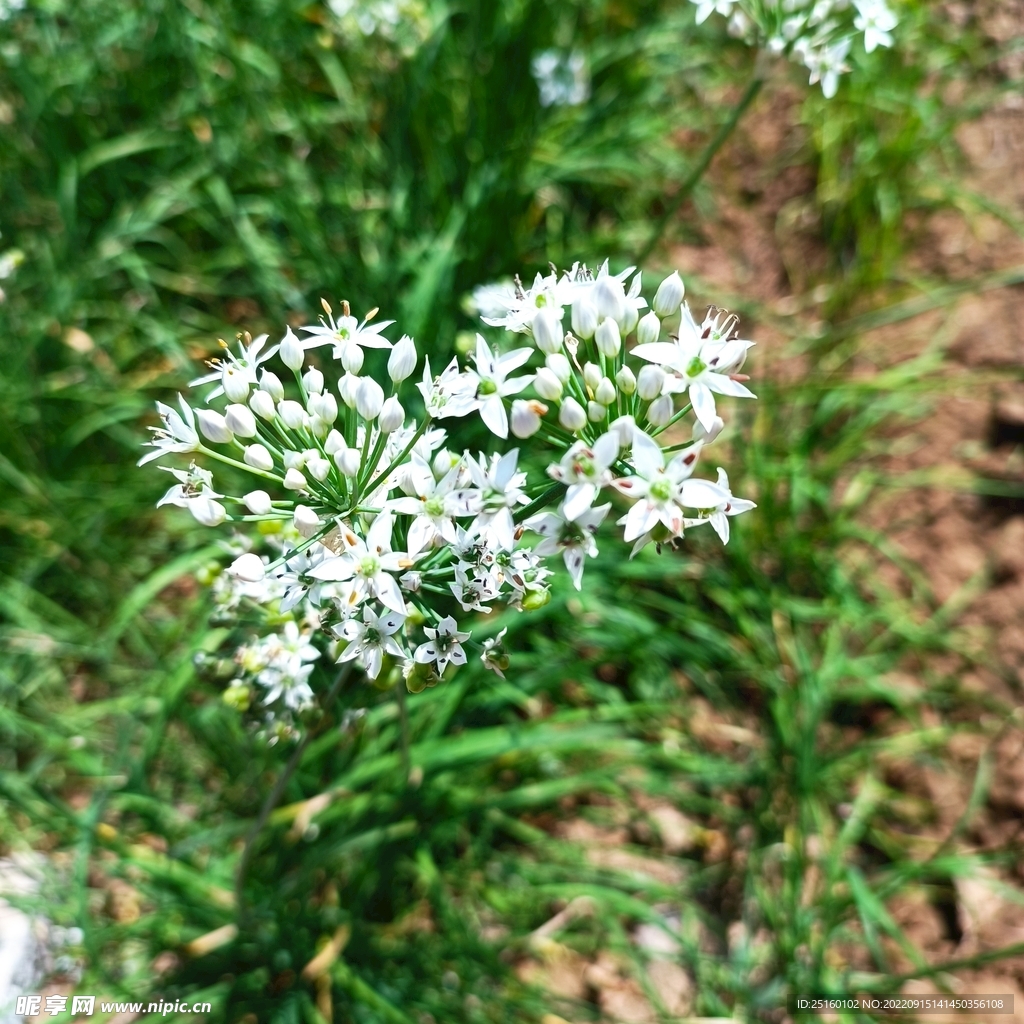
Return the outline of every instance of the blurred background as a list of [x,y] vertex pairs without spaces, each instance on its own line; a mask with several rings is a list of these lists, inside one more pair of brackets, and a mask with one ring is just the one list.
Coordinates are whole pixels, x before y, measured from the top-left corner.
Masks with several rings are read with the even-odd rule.
[[[1024,334],[1024,2],[1014,0],[900,0],[893,49],[853,50],[835,98],[826,100],[801,67],[757,54],[686,0],[330,0],[0,0],[0,967],[0,1006],[18,992],[211,1002],[210,1019],[251,1024],[785,1020],[794,994],[851,990],[1014,993],[1024,1021]],[[695,310],[713,302],[738,311],[758,347],[750,364],[757,408],[734,408],[722,455],[737,491],[758,501],[726,549],[703,535],[660,557],[598,559],[583,595],[562,587],[543,612],[506,621],[515,663],[505,682],[469,667],[444,686],[409,698],[413,781],[400,769],[394,697],[366,685],[348,699],[354,712],[308,747],[244,880],[251,916],[236,928],[235,876],[241,844],[285,758],[252,735],[224,702],[226,627],[209,619],[208,566],[221,549],[183,510],[153,508],[168,481],[135,467],[154,405],[183,387],[221,339],[310,321],[322,296],[380,308],[440,360],[475,326],[467,296],[482,282],[608,257],[617,271],[640,258],[648,287],[679,268]],[[96,1017],[128,1024],[145,1013],[96,1009]]]

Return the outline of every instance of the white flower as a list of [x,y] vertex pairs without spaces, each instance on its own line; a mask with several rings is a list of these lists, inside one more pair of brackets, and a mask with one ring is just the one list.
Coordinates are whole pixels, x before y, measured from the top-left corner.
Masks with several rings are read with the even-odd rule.
[[385,401],[381,410],[378,425],[381,432],[385,434],[392,433],[403,425],[405,420],[405,411],[396,396],[391,396]]
[[735,325],[735,318],[727,317],[723,325],[719,322],[720,312],[713,318],[710,313],[700,328],[695,324],[687,304],[683,304],[677,341],[638,345],[633,351],[635,355],[674,372],[678,376],[666,380],[664,390],[668,393],[686,390],[697,418],[709,431],[714,423],[716,412],[713,392],[736,397],[756,397],[743,385],[728,374],[753,342],[728,338]]
[[389,319],[372,325],[365,318],[361,323],[347,313],[336,320],[329,311],[327,323],[321,320],[319,325],[299,328],[312,336],[301,343],[305,350],[333,343],[333,355],[349,372],[358,373],[364,359],[360,348],[392,348],[391,343],[381,336],[381,332],[395,322]]
[[533,374],[509,379],[508,375],[528,361],[532,353],[529,348],[517,349],[503,355],[495,356],[480,334],[476,336],[475,370],[466,372],[465,376],[475,385],[479,413],[486,426],[498,437],[508,438],[508,420],[503,398],[520,393],[533,380]]
[[639,320],[637,331],[637,340],[639,344],[647,344],[655,342],[659,339],[660,335],[661,325],[657,312],[652,310]]
[[436,379],[431,376],[429,359],[425,358],[423,381],[417,384],[417,388],[423,397],[427,415],[432,418],[459,417],[467,415],[480,407],[475,392],[475,380],[469,379],[459,371],[457,359],[453,358],[445,369]]
[[482,651],[480,659],[486,668],[496,673],[500,678],[504,679],[504,669],[508,668],[509,658],[502,641],[507,631],[506,626],[494,637],[485,639],[482,644]]
[[374,679],[380,674],[384,653],[400,658],[404,658],[404,652],[393,636],[404,626],[405,614],[390,610],[379,616],[368,604],[363,607],[362,622],[351,618],[335,629],[335,634],[349,642],[340,656],[339,662],[347,662],[361,655],[368,678]]
[[169,504],[188,509],[195,519],[203,525],[213,527],[225,521],[227,514],[223,505],[215,499],[224,496],[214,491],[212,485],[212,473],[193,464],[188,471],[159,467],[170,472],[179,482],[171,487],[157,503],[157,507]]
[[891,33],[899,21],[883,0],[853,0],[858,12],[854,22],[855,27],[864,34],[864,46],[867,53],[873,52],[878,46],[889,47],[894,43]]
[[308,414],[299,402],[288,399],[278,402],[277,411],[278,415],[287,428],[294,430],[298,430],[305,426],[309,420]]
[[363,419],[371,421],[380,414],[384,401],[384,393],[380,385],[372,377],[362,377],[356,392],[356,410]]
[[153,439],[145,444],[157,450],[144,455],[138,462],[139,467],[170,453],[182,453],[198,450],[201,446],[196,427],[195,415],[183,397],[179,395],[179,403],[182,411],[181,415],[171,408],[158,402],[157,409],[163,421],[163,427],[150,428],[154,433]]
[[276,409],[275,400],[268,392],[261,390],[255,390],[249,399],[249,406],[260,418],[269,421],[274,419],[276,415]]
[[534,380],[534,387],[540,397],[552,401],[558,401],[561,397],[564,386],[552,370],[545,366],[537,370]]
[[572,432],[581,431],[586,424],[587,418],[586,410],[570,395],[563,401],[559,411],[559,422],[561,426]]
[[455,493],[461,470],[461,459],[440,480],[436,480],[428,464],[415,454],[410,465],[409,481],[413,490],[413,495],[389,500],[387,508],[395,512],[414,517],[408,529],[407,544],[411,556],[434,544],[436,537],[454,545],[457,539],[454,517],[458,514],[459,502]]
[[543,513],[530,518],[525,525],[543,538],[533,551],[539,555],[547,555],[562,552],[564,562],[576,589],[580,590],[586,556],[594,557],[598,553],[594,535],[611,507],[610,503],[595,508],[588,508],[571,519],[566,517],[564,507],[560,508],[557,513]]
[[257,433],[257,425],[254,415],[247,406],[240,404],[231,404],[227,406],[224,418],[225,425],[232,434],[245,438],[254,437]]
[[581,441],[576,442],[567,452],[559,463],[550,465],[547,470],[549,476],[568,487],[562,505],[562,512],[567,520],[572,521],[580,517],[593,503],[600,489],[611,482],[610,467],[618,457],[619,449],[618,438],[611,432],[602,435],[592,448]]
[[326,558],[317,566],[310,570],[308,575],[315,579],[330,581],[345,581],[352,580],[359,595],[372,597],[402,616],[407,612],[398,583],[392,574],[403,572],[412,567],[415,558],[406,552],[391,551],[391,536],[393,528],[393,515],[386,511],[375,518],[364,540],[351,530],[344,528],[339,533],[345,549],[341,555]]
[[282,361],[286,366],[294,371],[299,370],[303,365],[305,356],[302,344],[288,326],[285,337],[281,340],[279,353]]
[[[708,490],[705,494],[691,497],[686,503],[690,507],[699,507],[701,511],[699,518],[686,520],[686,526],[694,526],[709,521],[724,544],[728,542],[730,535],[729,517],[741,514],[756,507],[754,502],[732,496],[726,471],[719,466],[718,471],[717,493]],[[698,506],[694,501],[703,500],[708,504]]]
[[540,350],[548,355],[560,351],[563,343],[563,330],[560,319],[556,315],[555,311],[548,308],[540,308],[535,314],[532,323],[532,331],[535,342]]
[[701,24],[714,12],[727,16],[729,15],[733,6],[738,0],[690,0],[699,6],[696,15],[697,24]]
[[[263,334],[247,343],[240,341],[237,356],[227,349],[227,363],[216,360],[209,362],[212,372],[190,381],[190,387],[196,387],[217,381],[220,384],[206,395],[207,403],[225,392],[225,379],[230,376],[236,394],[240,393],[243,383],[247,388],[256,386],[258,367],[278,352],[278,345],[266,348],[268,334]],[[242,401],[245,399],[229,397],[233,401]]]
[[297,469],[293,468],[289,468],[286,472],[283,482],[285,488],[291,490],[300,491],[307,488],[307,481],[304,475]]
[[469,533],[478,535],[487,543],[496,545],[505,550],[511,550],[515,542],[515,530],[511,509],[517,505],[527,504],[529,500],[522,488],[526,481],[526,473],[516,471],[519,449],[513,449],[503,455],[493,454],[489,461],[484,454],[479,454],[479,461],[467,457],[465,464],[474,488],[460,491],[457,496],[467,510],[476,511],[476,517],[469,529]]
[[674,536],[681,535],[684,527],[683,505],[690,507],[705,507],[687,500],[683,490],[684,486],[691,485],[689,497],[698,496],[702,498],[710,494],[701,487],[714,487],[706,481],[689,481],[700,451],[699,443],[678,454],[666,465],[664,454],[658,444],[645,434],[638,431],[633,440],[632,459],[635,472],[632,476],[613,480],[611,485],[628,497],[637,499],[625,517],[618,521],[624,528],[624,540],[629,542],[647,533],[659,522]]
[[436,661],[438,675],[443,674],[449,662],[459,666],[466,664],[467,658],[461,643],[470,637],[470,632],[458,632],[456,620],[451,616],[447,616],[439,621],[437,629],[424,628],[424,632],[428,638],[428,642],[417,647],[413,659],[420,664],[429,664]]
[[556,50],[545,50],[534,55],[531,61],[531,72],[537,83],[542,106],[576,106],[585,102],[589,95],[589,79],[584,55],[578,51],[563,53]]
[[296,710],[311,703],[314,696],[307,682],[315,661],[321,656],[319,650],[311,644],[294,621],[287,621],[282,635],[275,634],[262,638],[250,647],[240,649],[236,656],[243,669],[253,670],[262,665],[255,673],[256,682],[268,689],[263,701],[268,704],[282,698],[286,706]]

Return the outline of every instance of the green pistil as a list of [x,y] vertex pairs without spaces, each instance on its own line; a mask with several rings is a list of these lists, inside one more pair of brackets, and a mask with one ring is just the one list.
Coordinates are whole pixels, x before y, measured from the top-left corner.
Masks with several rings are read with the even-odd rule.
[[650,485],[649,492],[650,496],[658,501],[666,501],[671,497],[673,489],[672,483],[666,478],[659,478]]
[[708,366],[698,357],[694,357],[687,366],[686,371],[686,375],[692,378],[699,376]]
[[478,389],[478,394],[483,395],[490,395],[497,392],[497,385],[491,380],[485,379],[480,382]]

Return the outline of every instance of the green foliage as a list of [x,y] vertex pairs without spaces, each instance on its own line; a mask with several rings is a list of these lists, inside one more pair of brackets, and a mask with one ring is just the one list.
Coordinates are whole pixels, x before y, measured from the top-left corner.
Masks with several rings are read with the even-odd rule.
[[[640,921],[679,929],[679,959],[697,981],[696,1015],[760,1014],[794,990],[842,989],[851,947],[874,959],[861,984],[883,985],[892,941],[907,947],[884,902],[909,887],[946,887],[973,865],[950,849],[922,860],[902,832],[906,803],[878,771],[888,756],[940,756],[943,743],[980,709],[948,678],[912,695],[879,682],[890,670],[932,651],[966,654],[950,627],[956,603],[939,608],[916,581],[913,600],[893,597],[872,571],[889,549],[856,518],[878,481],[865,461],[879,425],[912,413],[937,364],[928,357],[864,384],[845,374],[854,350],[842,325],[815,350],[806,379],[779,388],[760,380],[758,413],[733,427],[732,480],[760,503],[725,551],[695,530],[684,551],[589,566],[586,597],[564,591],[542,612],[477,628],[509,628],[516,666],[506,682],[469,667],[439,687],[407,698],[407,753],[395,692],[352,683],[324,713],[277,810],[256,837],[238,908],[233,895],[242,845],[289,753],[255,738],[222,699],[229,638],[193,577],[220,553],[182,514],[154,515],[159,477],[133,469],[151,400],[182,384],[216,337],[314,312],[319,294],[377,302],[441,355],[471,322],[460,305],[468,288],[519,268],[638,249],[664,194],[700,157],[671,143],[679,129],[709,134],[729,110],[706,99],[749,79],[749,55],[736,43],[695,31],[689,2],[422,4],[422,34],[393,43],[345,33],[316,5],[289,1],[49,0],[0,25],[0,167],[0,232],[27,255],[0,307],[0,401],[8,431],[0,458],[0,842],[60,850],[42,908],[59,922],[85,928],[89,987],[128,994],[184,994],[215,1001],[219,1020],[319,1021],[318,988],[300,973],[342,925],[349,941],[325,975],[339,1021],[537,1021],[550,1002],[509,969],[562,900],[587,895],[600,912],[572,923],[558,939],[585,952],[609,947],[645,966],[628,930]],[[969,39],[948,40],[922,5],[900,50],[861,61],[834,101],[806,100],[826,237],[853,272],[846,296],[891,272],[907,211],[938,202],[931,167],[957,168],[951,132],[963,111],[942,102],[942,84],[982,62]],[[677,883],[593,859],[540,824],[562,804],[596,820],[641,795],[671,803],[698,824],[703,845],[667,859]],[[592,98],[578,109],[540,108],[529,55],[547,45],[582,45],[591,61]],[[128,880],[143,898],[137,914],[105,914],[96,875]],[[240,935],[191,959],[188,943],[238,920]],[[715,737],[694,725],[709,706],[735,730]],[[154,979],[153,956],[179,954],[170,976]],[[732,859],[704,855],[718,835]],[[844,743],[851,721],[863,739]]]

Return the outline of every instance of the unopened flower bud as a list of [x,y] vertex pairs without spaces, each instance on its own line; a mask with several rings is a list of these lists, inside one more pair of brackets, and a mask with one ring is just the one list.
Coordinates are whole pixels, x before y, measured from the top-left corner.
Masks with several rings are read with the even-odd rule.
[[563,388],[561,382],[551,369],[542,366],[537,372],[534,379],[534,388],[541,397],[550,401],[558,401],[561,397]]
[[668,317],[678,312],[685,293],[684,284],[678,272],[674,273],[663,280],[659,286],[653,301],[653,311],[662,317]]
[[431,468],[435,479],[441,480],[459,461],[459,457],[444,447],[438,451],[434,457]]
[[637,391],[641,399],[648,401],[655,399],[660,395],[665,382],[665,374],[661,367],[651,364],[642,367],[637,377]]
[[354,409],[356,406],[356,396],[361,378],[352,373],[346,373],[339,384],[339,393],[342,400],[349,409]]
[[313,536],[322,525],[322,521],[314,510],[304,505],[300,504],[295,507],[293,518],[293,525],[300,535],[307,539]]
[[325,481],[330,472],[331,466],[330,461],[318,456],[307,461],[306,468],[307,472],[315,479],[320,482]]
[[637,331],[637,340],[639,344],[648,344],[656,342],[660,336],[661,325],[657,314],[652,310],[639,320]]
[[288,428],[296,430],[306,425],[308,417],[305,410],[299,402],[286,399],[278,403],[277,411],[282,421]]
[[262,444],[257,443],[244,448],[243,459],[246,464],[256,469],[266,472],[273,470],[274,466],[273,458],[267,448]]
[[542,422],[541,417],[548,411],[548,407],[538,401],[520,400],[513,400],[511,412],[511,431],[517,437],[523,439],[530,437],[539,430]]
[[652,402],[647,411],[647,419],[653,426],[660,427],[666,426],[672,418],[674,411],[673,395],[661,395]]
[[619,321],[623,316],[625,308],[625,295],[622,283],[616,278],[606,275],[597,279],[593,288],[593,297],[599,317],[609,318]]
[[226,510],[222,504],[210,498],[204,497],[198,497],[189,501],[188,506],[190,511],[196,520],[204,526],[213,527],[220,525],[227,517]]
[[322,393],[324,386],[324,376],[322,372],[315,367],[310,367],[303,376],[302,381],[307,393],[311,395]]
[[405,416],[405,411],[401,404],[396,396],[391,396],[384,402],[379,415],[378,425],[382,433],[388,434],[398,429],[404,424]]
[[332,429],[328,435],[324,443],[324,450],[327,455],[333,455],[338,451],[347,447],[345,440],[338,430]]
[[403,574],[399,579],[402,588],[409,592],[416,593],[421,589],[422,583],[422,573],[414,571],[410,571]]
[[608,411],[606,406],[597,401],[589,401],[587,407],[587,417],[592,422],[599,422],[607,417]]
[[338,411],[338,405],[337,400],[331,392],[325,391],[320,397],[318,416],[330,425],[337,419]]
[[272,397],[275,403],[281,400],[284,396],[284,390],[283,385],[278,376],[269,370],[264,370],[261,375],[260,382],[260,388]]
[[559,422],[562,427],[572,432],[580,431],[587,422],[587,413],[576,400],[570,396],[564,400],[559,411]]
[[299,370],[304,362],[304,352],[300,342],[289,327],[280,345],[279,356],[286,366],[295,371]]
[[545,361],[547,367],[563,385],[567,383],[572,374],[572,368],[570,362],[563,352],[548,354]]
[[639,317],[639,313],[637,307],[628,301],[624,307],[624,312],[622,317],[618,322],[623,335],[628,335],[636,328]]
[[245,402],[249,394],[249,383],[236,366],[229,364],[223,368],[221,379],[225,394],[230,402]]
[[635,391],[637,385],[636,378],[630,367],[623,365],[616,374],[615,381],[617,386],[622,393],[628,396],[632,395]]
[[254,437],[257,433],[257,425],[254,415],[247,406],[240,404],[232,404],[227,407],[225,415],[225,423],[228,429],[236,435],[245,438]]
[[283,483],[286,489],[299,491],[307,489],[307,481],[304,475],[297,469],[291,468],[286,471]]
[[360,417],[367,421],[372,421],[380,414],[384,401],[384,393],[380,385],[372,377],[365,377],[360,379],[359,385],[356,392],[356,409]]
[[598,351],[607,358],[614,358],[621,349],[621,338],[618,324],[614,319],[606,318],[597,328],[594,338]]
[[346,448],[335,453],[334,458],[335,462],[339,469],[345,476],[350,478],[356,476],[360,468],[361,461],[359,449],[353,448]]
[[532,326],[534,339],[538,349],[547,354],[556,353],[562,348],[563,334],[561,322],[550,308],[545,307],[538,310],[533,319]]
[[263,390],[256,390],[249,399],[249,406],[256,414],[265,420],[272,420],[276,414],[276,410],[275,401],[271,394]]
[[695,422],[692,433],[692,439],[695,441],[702,441],[706,444],[710,444],[717,438],[724,428],[725,425],[722,417],[716,415],[714,419],[710,430],[706,430],[699,420]]
[[304,451],[298,451],[287,449],[283,451],[283,459],[286,470],[291,469],[303,469],[306,463],[308,457],[308,453]]
[[233,439],[233,435],[225,420],[224,416],[214,410],[204,409],[196,409],[196,415],[201,433],[210,441],[216,443],[230,443]]
[[268,515],[272,510],[272,501],[268,493],[263,490],[255,490],[243,496],[243,501],[252,515]]
[[341,361],[344,369],[349,373],[358,374],[363,365],[364,359],[364,354],[362,349],[358,344],[352,343],[348,343],[342,348],[341,355]]
[[609,406],[616,400],[616,390],[615,386],[609,378],[603,377],[595,391],[594,397],[597,402],[604,406]]
[[389,377],[393,382],[398,383],[409,377],[415,369],[418,359],[418,355],[414,341],[409,335],[403,335],[391,350],[387,366]]
[[596,363],[589,362],[584,365],[583,371],[584,381],[591,392],[595,391],[603,376],[600,368]]
[[260,582],[265,576],[265,567],[263,561],[257,554],[249,552],[240,556],[227,568],[228,574],[246,582]]
[[573,302],[571,313],[571,321],[573,332],[579,337],[588,341],[595,333],[598,323],[598,311],[589,294],[584,293]]

